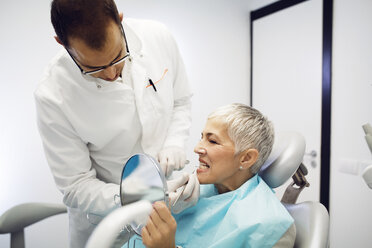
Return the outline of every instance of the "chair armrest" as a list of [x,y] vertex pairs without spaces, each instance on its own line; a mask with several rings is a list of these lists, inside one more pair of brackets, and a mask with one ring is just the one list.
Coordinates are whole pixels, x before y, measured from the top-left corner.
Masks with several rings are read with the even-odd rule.
[[44,219],[51,216],[67,212],[66,207],[62,204],[40,203],[26,203],[18,205],[11,208],[4,213],[0,217],[0,234],[11,233],[16,232],[22,230],[26,227]]

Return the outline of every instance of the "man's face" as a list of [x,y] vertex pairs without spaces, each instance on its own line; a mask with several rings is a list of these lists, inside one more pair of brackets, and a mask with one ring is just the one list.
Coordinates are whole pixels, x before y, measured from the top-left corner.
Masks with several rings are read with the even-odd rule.
[[[70,47],[68,49],[70,53],[74,58],[76,62],[83,70],[87,72],[95,70],[101,67],[106,66],[119,60],[124,57],[127,53],[124,38],[121,31],[119,26],[115,23],[111,22],[107,28],[108,35],[107,36],[107,40],[105,44],[101,49],[97,50],[90,47],[82,40],[78,38],[69,38]],[[108,67],[101,71],[89,75],[98,78],[108,81],[114,81],[120,76],[124,66],[125,61]]]

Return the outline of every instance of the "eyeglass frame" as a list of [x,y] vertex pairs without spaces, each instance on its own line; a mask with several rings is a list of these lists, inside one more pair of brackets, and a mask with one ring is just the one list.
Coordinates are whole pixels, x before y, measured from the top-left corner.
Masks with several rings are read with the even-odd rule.
[[65,48],[67,52],[79,69],[83,75],[91,75],[102,71],[110,67],[118,64],[122,62],[127,58],[131,55],[130,54],[126,37],[122,23],[120,23],[120,27],[122,34],[124,38],[126,49],[127,52],[125,56],[116,61],[112,62],[109,64],[105,66],[101,66],[91,71],[86,71],[83,69],[80,66],[72,55],[67,48]]

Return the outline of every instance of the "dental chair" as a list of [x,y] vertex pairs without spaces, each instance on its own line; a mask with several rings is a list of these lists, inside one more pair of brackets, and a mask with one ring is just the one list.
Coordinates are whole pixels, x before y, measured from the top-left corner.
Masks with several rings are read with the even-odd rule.
[[66,207],[62,204],[40,203],[25,203],[23,204],[17,205],[11,208],[5,212],[0,216],[0,234],[11,234],[10,245],[11,248],[25,248],[24,229],[27,227],[48,217],[67,212]]
[[[303,136],[295,132],[281,132],[276,134],[274,146],[272,151],[269,157],[263,166],[259,174],[271,188],[277,188],[285,183],[292,177],[294,182],[289,185],[281,201],[293,218],[296,229],[295,248],[328,248],[329,220],[328,211],[320,202],[308,201],[300,203],[296,203],[298,195],[304,188],[310,186],[305,177],[306,173],[306,169],[302,163],[305,150],[305,140]],[[141,215],[148,215],[151,211],[152,207],[150,201],[139,201],[117,209],[104,218],[91,235],[88,241],[86,248],[93,248],[110,247],[118,231],[123,227]]]
[[260,171],[259,174],[271,188],[276,188],[282,185],[292,177],[293,181],[287,188],[283,196],[281,201],[293,218],[295,222],[296,230],[295,248],[326,248],[329,244],[329,215],[327,210],[321,203],[313,201],[308,201],[296,203],[298,196],[303,189],[309,185],[305,177],[307,173],[306,167],[302,163],[305,150],[305,140],[303,136],[295,132],[282,132],[276,134],[274,146],[272,152]]

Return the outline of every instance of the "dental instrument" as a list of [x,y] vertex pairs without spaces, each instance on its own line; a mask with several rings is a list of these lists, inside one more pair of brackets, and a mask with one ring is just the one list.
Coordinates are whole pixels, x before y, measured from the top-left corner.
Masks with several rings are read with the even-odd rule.
[[[185,184],[178,189],[180,191],[181,191],[177,197],[172,205],[172,206],[176,206],[175,205],[178,201],[180,197],[183,193],[185,189],[188,182],[185,183],[187,184]],[[200,166],[194,166],[194,169],[191,174],[195,173],[197,169]],[[186,160],[187,165],[189,162],[189,160]]]

